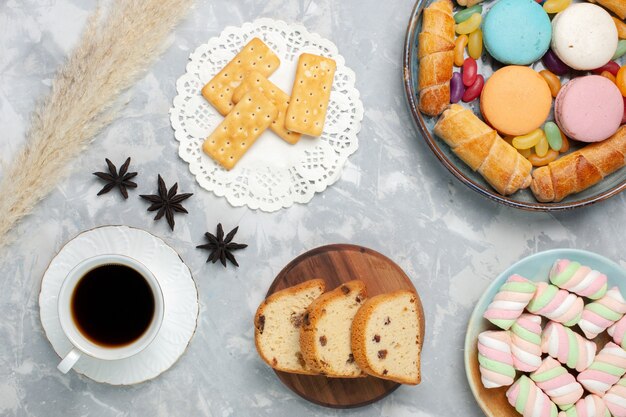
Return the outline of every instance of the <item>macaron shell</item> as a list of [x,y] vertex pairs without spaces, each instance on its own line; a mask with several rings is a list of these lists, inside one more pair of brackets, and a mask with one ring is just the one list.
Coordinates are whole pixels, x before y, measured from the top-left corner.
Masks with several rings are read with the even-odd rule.
[[552,29],[549,17],[542,7],[533,0],[500,0],[494,4],[485,16],[483,27],[483,36],[485,47],[492,57],[505,64],[528,65],[538,60],[545,54],[549,47],[552,34]]
[[624,101],[619,90],[614,83],[602,76],[592,75],[573,79],[562,88],[555,101],[555,120],[565,135],[574,139],[585,142],[598,142],[606,139],[615,133],[620,126],[624,113]]
[[543,77],[530,68],[521,66],[506,66],[495,72],[487,81],[481,94],[480,105],[483,118],[496,130],[506,135],[518,136],[526,134],[540,127],[546,120],[549,115],[552,103],[552,97],[549,87]]
[[575,84],[570,81],[563,85],[560,90],[554,102],[554,114],[555,122],[564,135],[570,138],[573,138],[572,134],[567,130],[567,126],[560,121],[561,117],[560,116],[560,111],[562,108],[562,104],[563,99],[567,94],[567,92],[571,86]]
[[552,22],[552,36],[551,47],[555,54],[566,64],[572,68],[580,70],[590,70],[603,66],[612,58],[616,51],[618,43],[618,34],[617,29],[609,13],[601,7],[587,3],[578,3],[570,6],[562,12],[556,15]]

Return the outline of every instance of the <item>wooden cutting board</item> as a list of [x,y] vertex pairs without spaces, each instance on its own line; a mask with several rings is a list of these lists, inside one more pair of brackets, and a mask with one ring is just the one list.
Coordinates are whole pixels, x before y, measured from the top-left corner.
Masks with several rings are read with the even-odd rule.
[[[355,279],[359,279],[365,282],[369,296],[405,289],[416,292],[415,288],[403,270],[387,257],[373,250],[359,246],[346,244],[336,244],[316,248],[297,257],[280,272],[268,290],[267,296],[284,289],[314,278],[325,279],[327,290],[331,290],[345,282]],[[378,401],[399,387],[397,383],[372,377],[360,378],[329,378],[322,376],[301,375],[275,371],[280,380],[290,389],[305,399],[319,405],[336,408],[352,408],[366,405]]]

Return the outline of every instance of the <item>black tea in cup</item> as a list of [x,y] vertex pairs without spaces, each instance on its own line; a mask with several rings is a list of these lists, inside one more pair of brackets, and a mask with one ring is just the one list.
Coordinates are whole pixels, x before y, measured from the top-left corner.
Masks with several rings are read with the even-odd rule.
[[150,286],[142,274],[131,267],[119,264],[105,264],[92,269],[85,273],[76,284],[71,299],[71,309],[73,321],[84,336],[95,344],[105,347],[122,347],[130,344],[139,339],[150,326],[155,313],[155,299]]

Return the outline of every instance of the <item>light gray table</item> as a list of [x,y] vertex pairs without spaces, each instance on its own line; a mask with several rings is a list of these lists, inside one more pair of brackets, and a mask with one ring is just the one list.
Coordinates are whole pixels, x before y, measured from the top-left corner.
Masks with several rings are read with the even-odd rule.
[[[84,155],[74,163],[72,174],[16,228],[17,242],[0,252],[0,416],[305,416],[481,416],[465,379],[462,357],[466,323],[475,302],[492,279],[513,262],[535,252],[556,247],[574,247],[597,252],[622,262],[626,214],[624,194],[594,207],[556,215],[526,213],[496,205],[459,184],[438,162],[414,131],[402,92],[401,61],[405,28],[413,5],[413,0],[293,0],[245,1],[203,0],[172,36],[172,45],[131,92],[132,100],[118,121],[100,135]],[[197,186],[183,161],[179,159],[168,115],[177,77],[183,73],[189,52],[228,25],[239,25],[260,16],[302,22],[308,29],[334,41],[356,75],[365,108],[359,151],[351,157],[341,180],[307,204],[271,214],[234,207]],[[259,359],[254,348],[252,318],[270,283],[281,268],[298,254],[323,244],[346,242],[372,247],[394,259],[411,277],[423,300],[427,323],[421,386],[403,387],[376,404],[352,411],[324,409],[306,402],[291,393]],[[37,300],[42,272],[61,246],[80,231],[104,224],[128,224],[158,234],[179,252],[195,277],[199,291],[200,311],[198,329],[186,354],[174,367],[154,381],[126,388],[101,385],[72,373],[63,376],[56,369],[58,358],[42,331]],[[28,119],[37,99],[48,90],[54,73],[78,39],[88,13],[95,8],[95,0],[6,0],[0,4],[0,156],[6,162],[23,145]],[[181,191],[196,193],[186,205],[191,214],[177,217],[176,230],[170,233],[165,222],[153,222],[138,194],[154,192],[158,172],[170,183],[178,180]],[[249,243],[249,248],[238,253],[239,269],[204,263],[207,253],[194,248],[203,241],[203,231],[213,231],[219,221],[229,229],[239,224],[238,241]],[[120,195],[95,196],[102,184],[90,173],[104,169],[104,155],[119,163],[129,154],[137,171],[139,187],[124,204]]]

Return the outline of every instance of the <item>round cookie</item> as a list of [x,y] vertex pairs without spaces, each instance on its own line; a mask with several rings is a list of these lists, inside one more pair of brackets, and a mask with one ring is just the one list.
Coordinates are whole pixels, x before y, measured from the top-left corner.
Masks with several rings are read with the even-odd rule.
[[548,85],[541,75],[530,68],[521,66],[506,66],[495,72],[487,81],[481,94],[480,105],[482,114],[486,121],[496,130],[507,135],[517,136],[526,134],[540,127],[549,115],[552,103],[552,96]]
[[592,75],[571,79],[560,91],[555,102],[555,121],[566,136],[584,142],[596,142],[606,139],[615,133],[621,124],[624,111],[624,102],[620,92],[614,83],[602,76]]
[[588,3],[578,3],[570,6],[562,12],[556,15],[552,22],[553,32],[551,46],[554,53],[566,64],[572,68],[579,70],[590,70],[601,67],[611,60],[616,51],[618,43],[618,33],[615,25],[609,13],[601,7]]
[[549,17],[542,7],[533,0],[500,0],[489,10],[484,19],[483,28],[483,35],[484,45],[492,57],[505,64],[528,65],[540,59],[548,50],[552,33],[552,28]]

